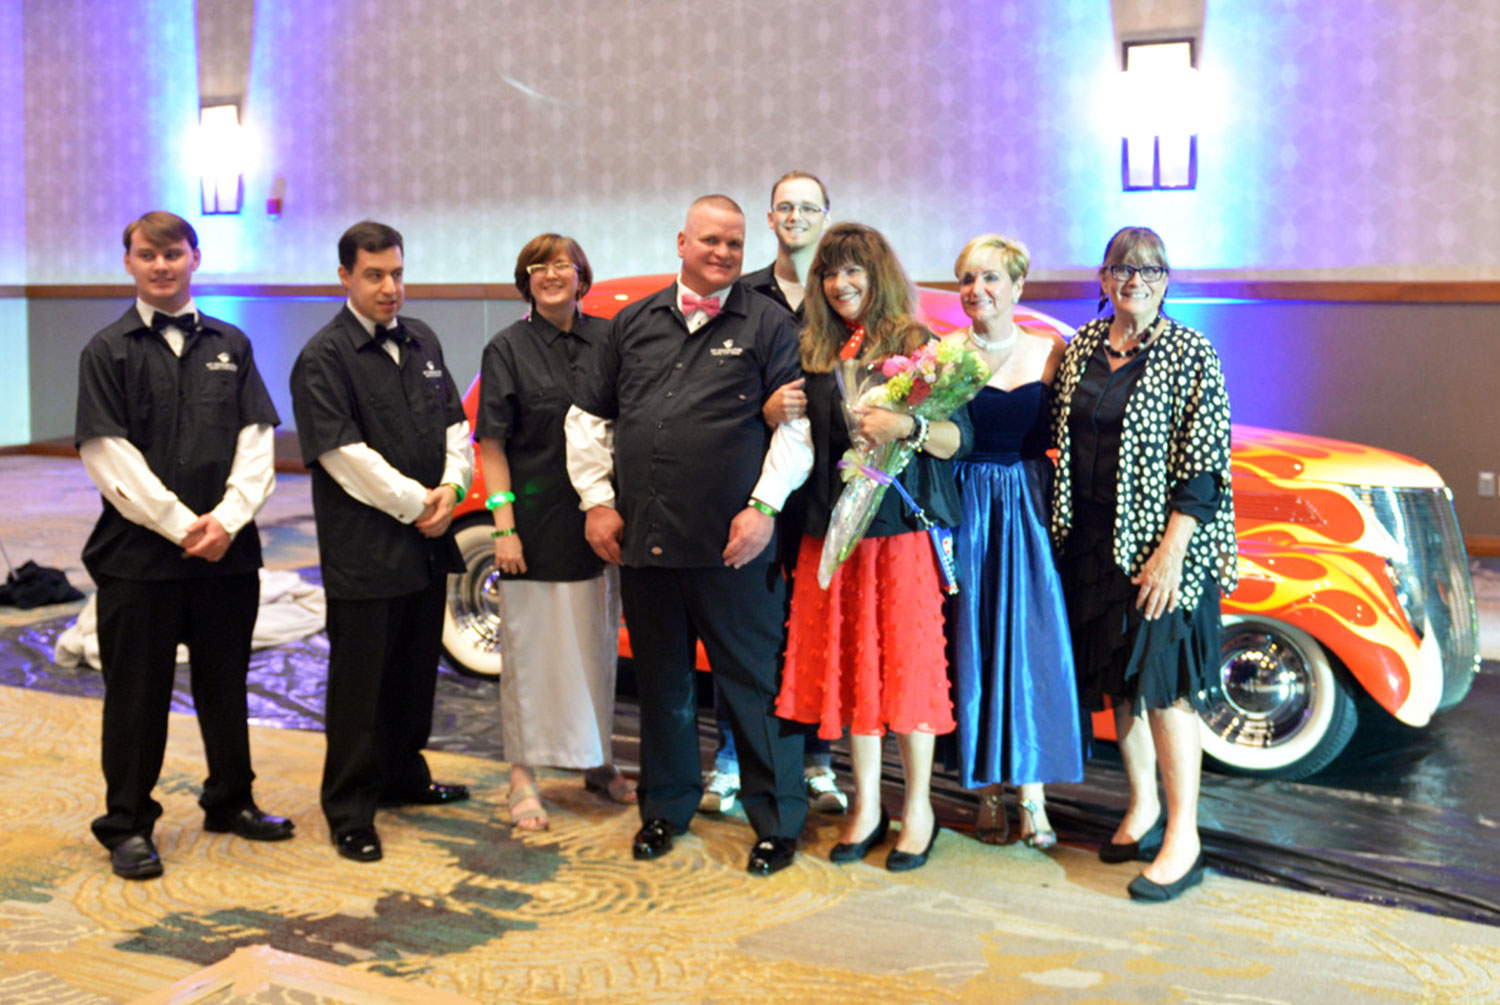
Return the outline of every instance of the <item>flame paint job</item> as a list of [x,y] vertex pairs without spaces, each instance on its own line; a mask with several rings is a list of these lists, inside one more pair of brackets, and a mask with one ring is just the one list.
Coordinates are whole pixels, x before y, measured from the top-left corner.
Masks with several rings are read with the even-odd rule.
[[[1234,426],[1232,468],[1241,585],[1223,604],[1224,613],[1286,622],[1306,630],[1339,659],[1374,700],[1408,725],[1425,725],[1434,710],[1441,686],[1413,687],[1413,674],[1435,672],[1418,657],[1420,641],[1401,609],[1385,565],[1397,546],[1369,510],[1340,485],[1442,487],[1437,471],[1413,458],[1369,446],[1258,427]],[[675,277],[654,274],[596,283],[580,304],[586,313],[610,318],[628,304],[665,287]],[[930,327],[940,335],[968,324],[955,292],[920,288],[921,309]],[[1052,317],[1017,305],[1016,322],[1029,330],[1071,336],[1071,329]],[[456,513],[461,516],[483,509],[482,474],[476,469],[475,485]],[[1113,718],[1103,712],[1095,717],[1095,735],[1108,739],[1114,736]],[[465,409],[472,423],[477,405],[478,378],[465,395]],[[622,628],[622,654],[629,655],[628,639]],[[707,668],[700,646],[699,666]]]

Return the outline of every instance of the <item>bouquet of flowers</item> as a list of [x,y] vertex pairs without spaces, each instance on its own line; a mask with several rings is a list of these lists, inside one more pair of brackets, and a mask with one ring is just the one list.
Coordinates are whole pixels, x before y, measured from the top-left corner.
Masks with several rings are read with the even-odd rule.
[[[916,453],[918,444],[906,439],[871,445],[858,431],[858,409],[881,407],[910,414],[925,422],[941,421],[975,396],[988,380],[991,372],[977,353],[967,346],[965,333],[959,332],[923,345],[909,357],[895,355],[878,364],[841,360],[833,371],[843,398],[845,416],[854,446],[839,461],[845,483],[832,513],[819,565],[819,585],[827,590],[838,567],[846,560],[867,530],[885,492]],[[951,572],[951,548],[934,539],[946,571]],[[957,592],[950,577],[949,592]]]

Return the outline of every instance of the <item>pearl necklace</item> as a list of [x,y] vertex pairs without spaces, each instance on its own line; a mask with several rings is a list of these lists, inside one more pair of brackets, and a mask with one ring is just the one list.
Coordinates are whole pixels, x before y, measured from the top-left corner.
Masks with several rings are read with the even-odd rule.
[[1010,348],[1016,341],[1019,335],[1019,331],[1016,325],[1012,321],[1010,333],[1008,337],[992,341],[981,338],[975,328],[971,326],[969,330],[969,337],[973,344],[983,350],[993,352]]

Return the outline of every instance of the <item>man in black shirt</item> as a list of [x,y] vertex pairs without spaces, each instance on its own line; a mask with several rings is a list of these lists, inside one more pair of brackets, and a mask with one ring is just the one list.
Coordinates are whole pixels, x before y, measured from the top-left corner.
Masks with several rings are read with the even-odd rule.
[[249,340],[238,328],[196,311],[190,281],[200,259],[195,230],[176,214],[152,211],[124,229],[125,267],[135,280],[137,299],[122,317],[92,337],[81,357],[75,439],[86,470],[104,498],[103,510],[84,548],[83,561],[95,581],[100,654],[105,684],[102,743],[108,809],[91,827],[110,852],[113,871],[128,879],[152,878],[163,873],[151,832],[163,809],[151,796],[164,758],[177,645],[186,642],[191,656],[191,684],[209,770],[200,799],[207,831],[231,832],[255,841],[291,838],[293,822],[262,813],[253,802],[245,682],[259,596],[260,541],[253,520],[274,485],[272,430],[280,422],[255,365]]
[[[677,241],[682,270],[675,284],[627,308],[616,317],[593,379],[580,382],[578,403],[567,418],[570,473],[586,511],[586,537],[602,559],[621,564],[622,597],[635,660],[642,711],[641,828],[632,846],[636,858],[652,858],[671,850],[673,836],[685,832],[701,797],[692,664],[693,638],[703,640],[718,685],[723,688],[740,755],[745,812],[760,839],[751,851],[748,870],[765,876],[791,864],[808,808],[801,777],[801,730],[773,716],[778,653],[783,637],[783,581],[773,559],[774,515],[811,466],[794,429],[778,430],[774,442],[760,411],[770,392],[800,374],[792,315],[737,282],[743,259],[744,215],[735,202],[719,194],[694,201]],[[612,453],[589,433],[590,418],[614,420]]]
[[469,798],[465,786],[434,783],[422,752],[430,735],[447,575],[465,568],[449,528],[455,504],[466,495],[473,468],[468,424],[436,336],[424,322],[397,314],[404,300],[403,243],[397,230],[366,220],[346,230],[339,243],[339,277],[349,295],[345,307],[305,345],[294,366],[290,387],[304,462],[311,470],[320,559],[328,605],[329,666],[325,710],[327,751],[321,789],[322,805],[340,855],[358,861],[377,861],[383,854],[373,821],[378,804],[442,804]]
[[[741,277],[745,285],[802,318],[803,286],[820,238],[828,222],[831,203],[825,186],[814,174],[794,169],[774,182],[766,220],[778,243],[777,257],[769,266]],[[705,776],[700,811],[710,813],[729,812],[741,788],[738,759],[722,689],[715,687],[717,746],[713,769]],[[806,729],[804,779],[811,807],[823,813],[843,813],[847,808],[847,796],[838,786],[831,762],[831,743],[819,737],[815,726]],[[793,492],[777,519],[778,559],[788,580],[794,571],[804,523],[805,491]],[[775,392],[762,411],[772,427],[806,412],[806,400],[801,377]]]

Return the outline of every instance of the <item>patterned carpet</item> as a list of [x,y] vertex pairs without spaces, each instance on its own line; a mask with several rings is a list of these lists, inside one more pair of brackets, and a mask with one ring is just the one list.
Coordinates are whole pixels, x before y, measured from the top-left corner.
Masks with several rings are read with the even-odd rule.
[[257,728],[254,737],[262,805],[298,819],[297,838],[267,846],[203,832],[195,800],[203,762],[193,719],[177,715],[159,794],[167,810],[156,831],[167,872],[162,880],[132,884],[114,877],[86,829],[99,804],[95,743],[99,705],[88,699],[0,686],[0,801],[0,1003],[129,1002],[183,980],[243,947],[270,946],[291,960],[331,964],[348,977],[340,989],[312,991],[307,967],[266,965],[257,979],[197,997],[186,991],[157,1001],[396,1001],[359,985],[364,979],[393,978],[409,991],[431,988],[479,1001],[858,1001],[873,1002],[1116,1001],[1291,1002],[1492,1000],[1500,990],[1500,929],[1286,891],[1212,875],[1192,896],[1165,906],[1135,906],[1122,893],[1135,866],[1104,867],[1087,849],[1062,848],[1049,856],[1017,845],[989,848],[951,831],[942,836],[928,868],[898,877],[872,864],[840,868],[826,862],[838,824],[815,818],[797,865],[768,881],[742,872],[749,832],[739,820],[704,820],[663,861],[636,864],[627,852],[635,815],[585,793],[575,775],[543,776],[543,793],[555,809],[551,833],[520,839],[502,821],[503,764],[459,755],[433,754],[435,771],[474,787],[473,801],[440,811],[414,808],[380,815],[387,858],[370,866],[336,857],[315,802],[323,739],[312,732]]

